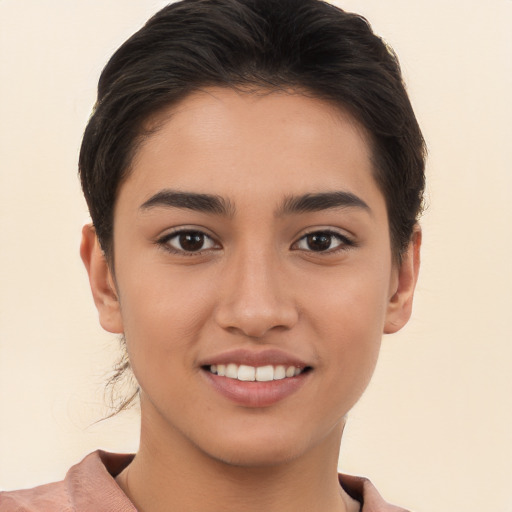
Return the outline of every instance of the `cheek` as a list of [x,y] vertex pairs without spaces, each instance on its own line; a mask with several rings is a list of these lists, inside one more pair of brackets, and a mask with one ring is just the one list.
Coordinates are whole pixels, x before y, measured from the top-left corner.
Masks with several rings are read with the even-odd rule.
[[148,271],[143,278],[132,278],[130,272],[126,272],[122,287],[119,291],[124,330],[128,351],[135,375],[140,380],[145,372],[157,372],[160,366],[165,373],[172,367],[177,368],[181,353],[192,359],[194,355],[193,348],[210,309],[206,298],[208,294],[204,284],[209,281],[191,279],[186,275],[173,274],[170,270],[153,275]]
[[352,406],[365,389],[373,373],[378,357],[386,314],[388,281],[370,272],[364,274],[360,272],[349,272],[341,279],[326,279],[324,288],[317,288],[308,296],[309,311],[316,312],[311,314],[311,321],[316,339],[324,341],[317,345],[319,358],[322,364],[331,369],[328,385],[343,392],[351,391],[349,398]]
[[378,268],[374,269],[367,265],[362,270],[354,265],[341,269],[335,269],[320,276],[314,276],[305,287],[308,292],[303,299],[308,302],[303,308],[310,311],[317,327],[327,333],[330,339],[338,337],[362,341],[366,338],[370,339],[381,338],[388,304],[389,272]]

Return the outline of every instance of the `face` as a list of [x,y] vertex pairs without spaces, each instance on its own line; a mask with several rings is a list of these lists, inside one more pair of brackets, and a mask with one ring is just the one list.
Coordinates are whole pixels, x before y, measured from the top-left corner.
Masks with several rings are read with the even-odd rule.
[[108,331],[125,333],[131,365],[141,388],[142,435],[174,441],[218,460],[241,465],[266,465],[301,457],[320,447],[340,440],[344,417],[366,388],[376,363],[382,333],[396,331],[408,320],[417,267],[417,250],[399,268],[393,263],[385,201],[374,180],[368,144],[363,130],[345,113],[324,102],[291,93],[250,94],[219,88],[192,95],[154,121],[158,128],[138,150],[129,176],[120,188],[114,215],[114,278],[86,231],[82,252],[87,265],[102,324]]

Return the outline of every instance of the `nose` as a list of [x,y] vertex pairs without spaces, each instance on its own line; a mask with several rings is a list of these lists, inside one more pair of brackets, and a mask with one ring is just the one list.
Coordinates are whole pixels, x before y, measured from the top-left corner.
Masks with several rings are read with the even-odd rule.
[[216,312],[216,321],[223,329],[255,339],[261,339],[270,331],[289,330],[298,322],[299,312],[292,295],[290,287],[278,257],[270,251],[255,251],[249,249],[237,255],[226,264],[222,278],[222,288],[221,299],[217,305]]

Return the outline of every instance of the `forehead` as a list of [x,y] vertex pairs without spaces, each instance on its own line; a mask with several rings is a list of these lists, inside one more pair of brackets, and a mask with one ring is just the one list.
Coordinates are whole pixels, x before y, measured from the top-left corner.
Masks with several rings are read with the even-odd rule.
[[273,193],[306,193],[344,188],[357,190],[375,186],[370,148],[365,131],[347,112],[329,102],[292,92],[246,92],[220,88],[211,88],[190,95],[179,103],[153,117],[148,124],[148,135],[137,150],[128,179],[121,187],[120,195],[126,187],[139,194],[151,194],[165,187],[224,195],[239,194],[260,195],[269,199]]

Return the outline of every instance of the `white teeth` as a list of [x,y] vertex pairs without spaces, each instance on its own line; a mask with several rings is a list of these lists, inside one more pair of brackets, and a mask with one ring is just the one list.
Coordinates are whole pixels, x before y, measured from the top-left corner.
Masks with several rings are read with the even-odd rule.
[[274,379],[276,380],[280,380],[285,378],[286,376],[286,370],[284,366],[280,365],[278,366],[276,366],[274,370]]
[[229,378],[236,379],[238,378],[238,366],[235,364],[228,364],[226,367],[226,369],[225,376]]
[[279,365],[275,366],[269,365],[258,367],[230,363],[226,365],[222,364],[215,365],[211,365],[209,369],[211,373],[237,380],[251,382],[251,381],[266,382],[274,380],[280,380],[300,375],[304,369],[299,367]]
[[265,366],[256,368],[255,377],[256,380],[260,382],[272,381],[274,378],[274,370],[273,366],[269,365]]
[[244,365],[240,365],[238,369],[238,373],[237,376],[238,380],[245,381],[253,381],[255,380],[255,376],[256,370],[254,367]]
[[293,377],[295,374],[295,367],[291,366],[286,369],[286,377]]

